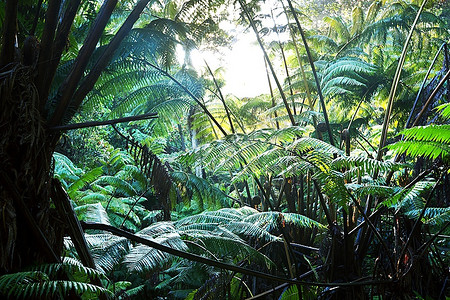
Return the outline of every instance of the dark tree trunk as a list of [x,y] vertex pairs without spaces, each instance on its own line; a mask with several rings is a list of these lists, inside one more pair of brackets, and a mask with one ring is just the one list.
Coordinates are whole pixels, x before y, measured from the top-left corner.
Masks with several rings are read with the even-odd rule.
[[[58,262],[62,253],[64,229],[67,216],[54,211],[51,201],[59,201],[52,198],[52,156],[55,145],[60,135],[59,131],[49,130],[48,125],[59,126],[64,118],[70,100],[77,94],[74,110],[78,108],[87,93],[91,90],[99,75],[109,62],[114,52],[130,30],[149,1],[142,0],[138,2],[107,47],[105,52],[95,67],[89,74],[89,83],[84,80],[77,90],[90,58],[118,0],[105,0],[88,35],[72,69],[55,100],[57,109],[53,117],[47,115],[46,106],[52,80],[69,34],[70,29],[80,4],[80,0],[66,0],[63,15],[60,0],[48,0],[45,24],[41,37],[28,37],[23,43],[17,39],[18,0],[7,0],[5,7],[6,13],[1,42],[0,63],[0,160],[2,164],[0,170],[0,274],[14,272],[34,264]],[[41,53],[37,50],[41,40]],[[17,47],[18,43],[22,47],[22,52]]]
[[62,226],[51,212],[50,197],[51,162],[53,149],[51,145],[38,109],[39,105],[39,99],[32,78],[32,67],[23,67],[19,64],[11,65],[0,82],[1,106],[1,118],[0,158],[2,165],[0,172],[0,201],[2,217],[0,228],[0,273],[15,271],[31,264],[57,261],[62,250]]

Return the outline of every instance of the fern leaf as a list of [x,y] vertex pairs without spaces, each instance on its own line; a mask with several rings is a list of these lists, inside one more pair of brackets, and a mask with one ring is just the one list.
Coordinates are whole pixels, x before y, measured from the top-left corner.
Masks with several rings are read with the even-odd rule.
[[110,225],[111,224],[107,213],[102,204],[98,202],[99,203],[88,204],[75,207],[74,210],[77,214],[79,218],[85,221],[94,222]]
[[85,234],[85,237],[90,249],[97,267],[105,272],[109,272],[122,260],[126,253],[128,253],[130,247],[130,243],[127,239],[119,237],[114,236],[110,234]]

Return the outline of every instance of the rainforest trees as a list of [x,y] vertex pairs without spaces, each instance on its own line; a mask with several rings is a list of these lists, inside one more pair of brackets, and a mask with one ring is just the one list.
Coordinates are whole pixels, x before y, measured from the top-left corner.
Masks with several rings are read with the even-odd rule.
[[[1,273],[11,272],[34,263],[59,261],[62,245],[64,216],[54,212],[51,200],[55,201],[52,184],[51,163],[53,151],[60,135],[57,126],[67,123],[81,104],[111,59],[120,44],[130,31],[150,0],[118,3],[118,1],[108,0],[101,4],[94,2],[74,0],[68,1],[30,1],[22,2],[9,0],[1,3],[3,15],[0,62],[1,120],[1,138],[0,155],[2,162],[2,169],[0,173],[1,214],[3,221],[1,225],[1,242],[0,267]],[[113,31],[114,36],[105,37],[105,29],[116,9],[126,15]],[[58,65],[65,54],[74,57],[67,65],[68,70],[61,81],[56,80]],[[83,24],[88,30],[74,27],[74,19],[89,18],[87,23]],[[84,39],[79,50],[74,43],[76,38]],[[95,62],[89,59],[95,54]],[[102,47],[97,50],[98,42]]]

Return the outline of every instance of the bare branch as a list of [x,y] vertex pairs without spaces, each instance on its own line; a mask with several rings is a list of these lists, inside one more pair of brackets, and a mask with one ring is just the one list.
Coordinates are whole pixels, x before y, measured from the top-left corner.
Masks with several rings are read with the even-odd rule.
[[94,121],[79,123],[65,125],[57,126],[49,128],[49,130],[56,131],[70,130],[83,128],[100,126],[117,124],[118,123],[141,120],[157,118],[157,113],[147,113],[149,114],[145,114],[136,116],[125,117],[111,120],[99,121]]

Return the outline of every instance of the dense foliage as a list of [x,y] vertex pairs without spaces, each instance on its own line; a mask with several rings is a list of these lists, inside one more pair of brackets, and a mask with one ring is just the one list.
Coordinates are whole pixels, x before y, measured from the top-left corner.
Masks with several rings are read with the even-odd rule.
[[[444,299],[450,296],[448,280],[450,220],[450,56],[447,42],[450,35],[450,5],[444,1],[367,1],[336,4],[281,1],[268,4],[261,1],[118,1],[59,0],[17,2],[8,0],[0,2],[3,35],[0,44],[0,85],[2,112],[0,158],[6,163],[0,178],[0,202],[2,210],[0,273],[0,295],[12,298],[217,299],[272,298],[287,299]],[[220,49],[233,39],[232,33],[222,30],[221,21],[244,27],[256,37],[266,68],[270,93],[243,99],[221,93],[226,80],[206,63],[194,65],[193,55],[207,49]],[[33,254],[35,242],[46,247],[41,253]],[[112,120],[109,125],[100,120]]]

